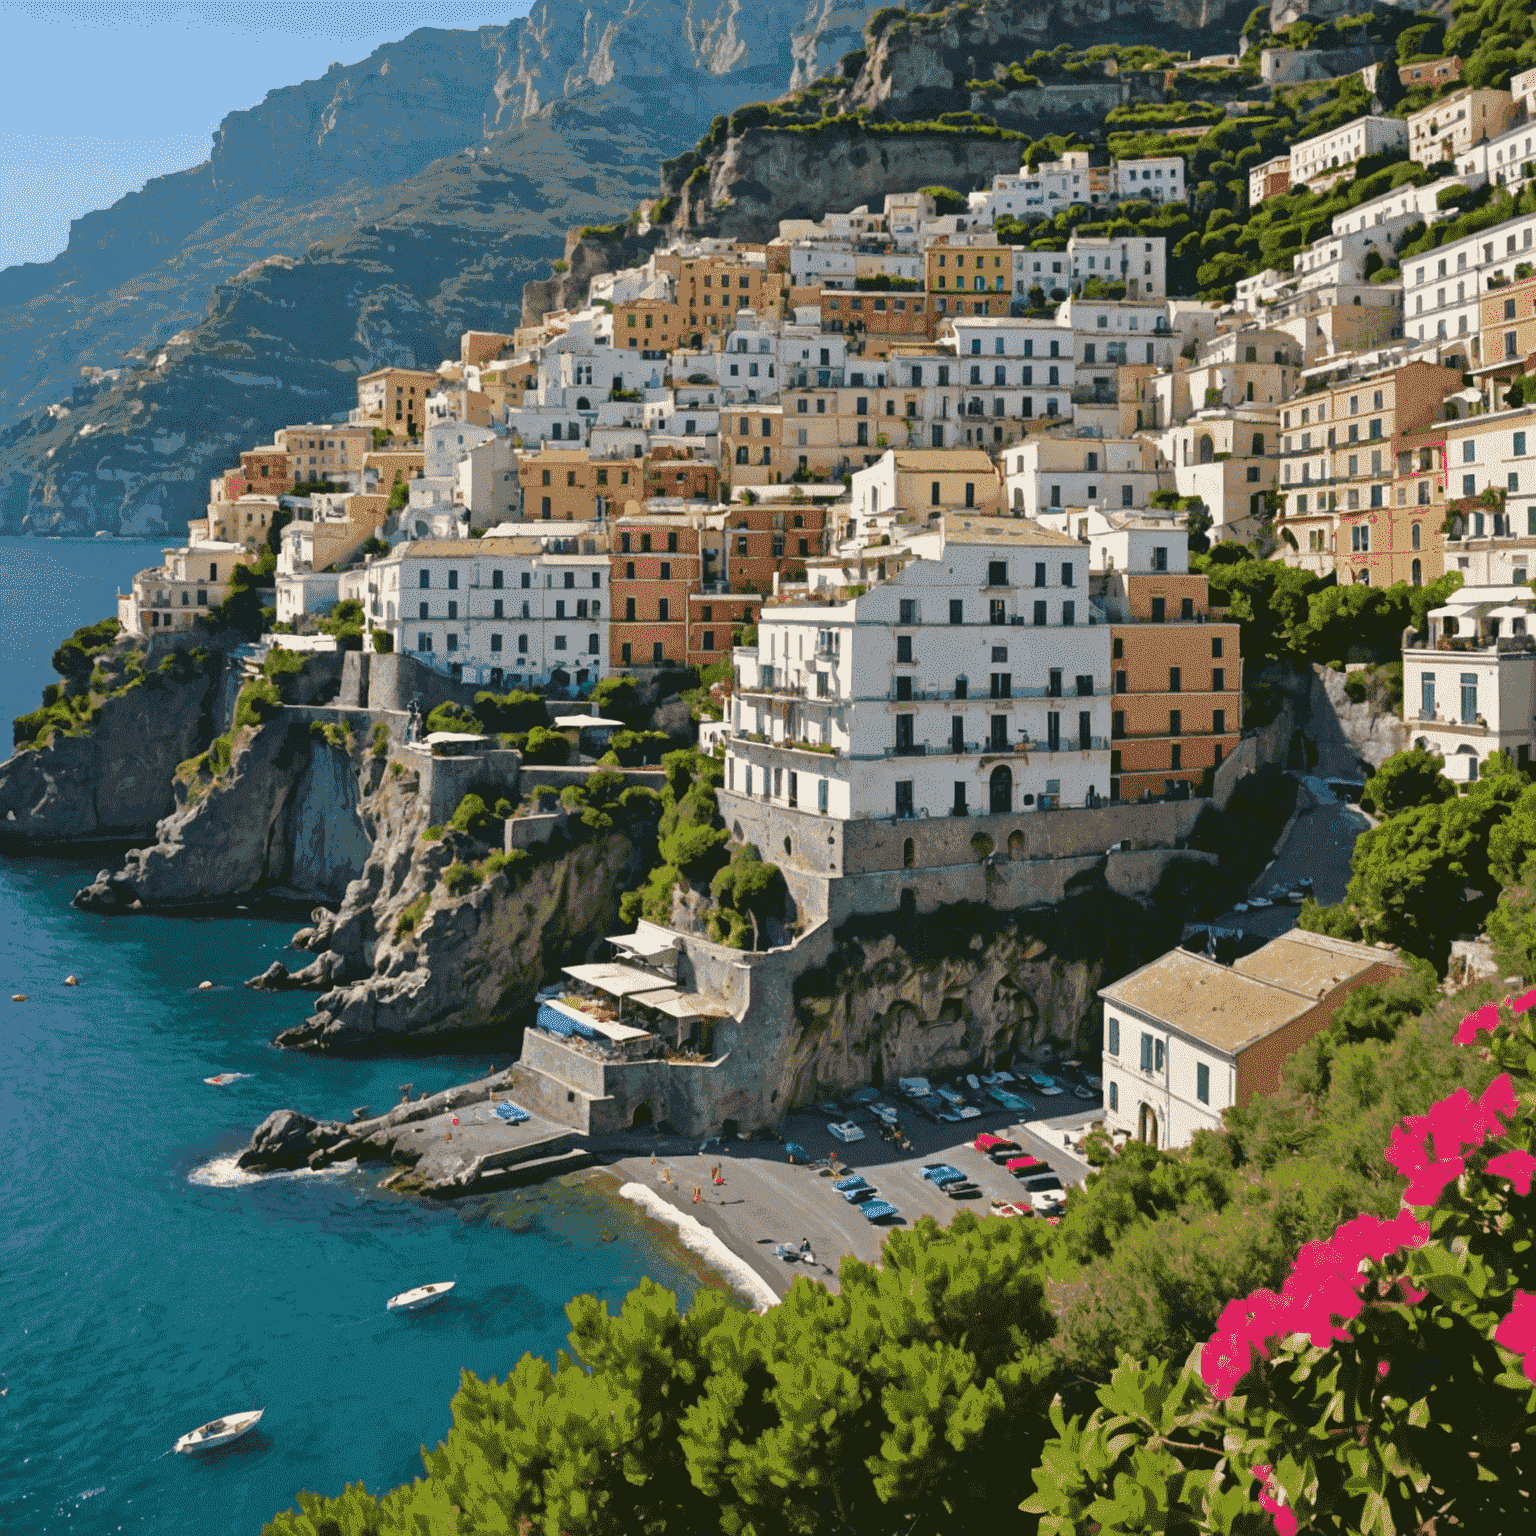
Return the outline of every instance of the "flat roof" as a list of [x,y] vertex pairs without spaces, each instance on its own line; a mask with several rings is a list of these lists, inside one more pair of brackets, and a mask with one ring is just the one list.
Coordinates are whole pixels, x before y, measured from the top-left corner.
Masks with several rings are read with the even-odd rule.
[[978,512],[946,512],[941,520],[945,542],[961,544],[1010,544],[1030,546],[1062,546],[1081,550],[1085,547],[1076,539],[1048,528],[1031,519]]
[[1297,929],[1275,938],[1255,952],[1234,962],[1232,970],[1317,1000],[1382,961],[1397,963],[1393,955],[1369,946]]
[[937,468],[948,468],[952,470],[974,469],[978,472],[994,473],[993,461],[989,455],[973,449],[892,450],[897,469],[930,470]]
[[667,979],[655,976],[624,965],[597,963],[563,967],[563,973],[575,980],[585,983],[611,995],[621,997],[670,989],[673,985]]

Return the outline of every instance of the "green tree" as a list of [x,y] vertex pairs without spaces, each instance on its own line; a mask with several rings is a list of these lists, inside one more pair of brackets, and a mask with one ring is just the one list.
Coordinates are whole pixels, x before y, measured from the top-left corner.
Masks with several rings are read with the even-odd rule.
[[1440,803],[1455,797],[1456,787],[1441,773],[1444,759],[1423,749],[1416,748],[1389,757],[1366,782],[1359,802],[1363,809],[1376,816],[1388,816],[1407,808]]
[[787,891],[779,866],[764,862],[755,846],[743,845],[735,849],[728,864],[716,872],[709,887],[721,913],[716,936],[734,947],[740,947],[745,935],[750,931],[754,950],[758,947],[760,924],[768,919],[782,916]]

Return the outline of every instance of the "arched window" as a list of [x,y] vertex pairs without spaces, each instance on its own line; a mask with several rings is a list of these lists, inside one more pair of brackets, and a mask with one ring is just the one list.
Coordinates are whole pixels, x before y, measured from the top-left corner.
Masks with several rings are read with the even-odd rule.
[[1208,434],[1202,434],[1198,441],[1198,462],[1203,465],[1211,464],[1214,460],[1214,445],[1212,437]]
[[1421,525],[1417,523],[1412,525],[1411,534],[1411,548],[1416,551],[1421,548]]
[[586,412],[591,410],[590,400],[584,396],[578,398],[576,404],[578,411]]
[[906,838],[903,845],[903,868],[911,868],[915,866],[915,841],[911,838]]
[[737,465],[749,465],[749,449],[745,446],[739,446],[736,451],[735,461]]
[[1418,559],[1413,559],[1411,567],[1411,583],[1414,587],[1418,587],[1422,585],[1422,576],[1421,561]]

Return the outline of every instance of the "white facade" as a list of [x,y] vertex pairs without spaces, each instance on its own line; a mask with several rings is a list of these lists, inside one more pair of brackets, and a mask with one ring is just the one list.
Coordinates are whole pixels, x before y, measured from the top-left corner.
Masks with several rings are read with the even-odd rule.
[[937,532],[912,539],[913,558],[861,595],[840,601],[830,592],[763,605],[756,646],[734,652],[738,676],[726,762],[727,790],[840,818],[1002,813],[1088,803],[1109,789],[1110,635],[1087,596],[1088,550],[1024,520],[946,513]]
[[1403,261],[1404,327],[1406,338],[1428,343],[1465,338],[1473,362],[1478,362],[1480,321],[1479,298],[1493,276],[1512,278],[1516,262],[1536,260],[1536,215],[1527,214]]
[[1186,161],[1181,155],[1120,160],[1113,167],[1113,184],[1115,196],[1122,200],[1144,198],[1156,202],[1185,201]]
[[468,510],[471,526],[481,528],[520,517],[522,506],[517,464],[518,453],[508,436],[494,435],[477,443],[456,466],[456,499]]
[[546,683],[556,671],[564,672],[567,684],[585,685],[608,672],[608,557],[544,549],[539,539],[487,537],[477,541],[424,541],[408,544],[341,576],[341,596],[362,600],[369,626],[390,633],[397,653],[410,654],[467,682],[497,687]]
[[956,349],[955,378],[961,392],[956,409],[967,421],[1009,418],[1070,417],[1076,377],[1071,333],[1052,321],[1004,317],[954,317],[946,322],[944,334],[953,336]]
[[1408,128],[1402,119],[1366,116],[1293,145],[1290,154],[1290,181],[1292,186],[1311,181],[1368,156],[1396,147],[1405,147],[1408,142]]
[[1127,301],[1166,298],[1166,241],[1163,237],[1145,238],[1138,236],[1082,236],[1075,233],[1068,238],[1067,255],[1073,292],[1078,294],[1086,281],[1096,278],[1102,281],[1123,282]]
[[1159,486],[1153,443],[1140,438],[1050,436],[1033,438],[1009,449],[1005,456],[1005,504],[1013,514],[1039,519],[1067,508],[1082,508],[1095,505],[1114,510],[1144,509]]
[[1457,177],[1469,180],[1475,177],[1485,178],[1497,185],[1506,185],[1518,192],[1526,181],[1536,176],[1536,125],[1528,120],[1493,138],[1479,142],[1457,156]]
[[460,462],[476,447],[497,436],[492,428],[455,420],[446,420],[427,425],[424,430],[424,475],[428,478],[455,479]]
[[[1520,767],[1528,766],[1536,733],[1536,598],[1525,584],[1517,586],[1462,587],[1446,606],[1429,611],[1427,645],[1410,644],[1403,649],[1405,725],[1413,743],[1445,758],[1445,776],[1458,783],[1475,781],[1492,751],[1504,752]],[[1459,649],[1441,649],[1442,639]]]

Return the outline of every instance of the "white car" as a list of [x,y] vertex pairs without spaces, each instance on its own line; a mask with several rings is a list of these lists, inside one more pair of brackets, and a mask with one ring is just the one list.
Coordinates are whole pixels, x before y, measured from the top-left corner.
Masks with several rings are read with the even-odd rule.
[[1033,1209],[1042,1214],[1056,1214],[1065,1204],[1065,1191],[1058,1176],[1053,1171],[1034,1175],[1022,1181]]
[[865,1131],[851,1120],[839,1123],[829,1123],[827,1127],[829,1133],[835,1138],[846,1143],[856,1142],[865,1139]]
[[967,1120],[981,1117],[981,1110],[972,1104],[961,1104],[956,1110],[961,1120]]

